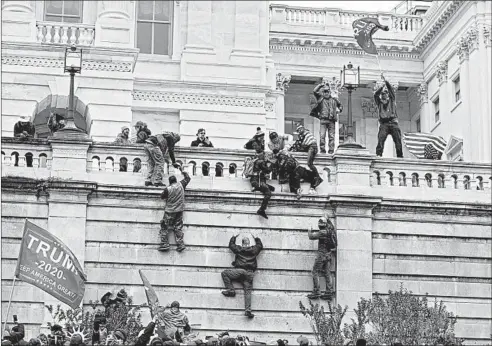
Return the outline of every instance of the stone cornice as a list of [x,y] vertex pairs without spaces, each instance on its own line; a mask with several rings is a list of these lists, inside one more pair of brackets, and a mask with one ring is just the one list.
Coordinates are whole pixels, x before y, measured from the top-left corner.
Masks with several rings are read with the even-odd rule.
[[239,107],[256,108],[264,108],[264,98],[242,97],[211,94],[187,93],[140,90],[135,90],[132,92],[133,100],[144,101],[175,103],[204,104]]
[[[270,51],[296,51],[300,53],[308,52],[313,53],[322,53],[332,55],[341,55],[345,56],[350,55],[367,55],[355,42],[345,40],[321,39],[313,39],[292,37],[286,38],[275,38],[270,37]],[[421,60],[419,51],[408,45],[402,45],[377,43],[379,57],[387,57],[392,59],[413,60]]]
[[420,201],[416,202],[406,201],[399,199],[390,199],[384,198],[380,204],[374,210],[375,213],[386,212],[392,213],[397,212],[409,212],[421,215],[423,214],[432,215],[445,215],[468,216],[476,216],[489,217],[492,210],[492,206],[483,203],[469,204],[448,202],[442,201],[437,204],[432,202],[426,202]]
[[159,80],[136,77],[134,80],[134,88],[143,91],[143,89],[150,90],[167,89],[176,88],[190,90],[196,89],[210,90],[217,90],[217,89],[236,92],[239,91],[243,92],[264,94],[272,91],[271,87],[266,85],[262,86],[254,85],[254,86],[230,83],[225,84],[216,82],[204,81],[197,82],[195,81],[170,80],[164,79],[159,79]]
[[427,22],[422,28],[414,40],[414,45],[418,50],[423,51],[436,36],[440,33],[442,29],[456,12],[465,2],[461,0],[454,0],[452,1],[443,1],[443,5],[439,8],[437,10],[434,14],[427,18]]

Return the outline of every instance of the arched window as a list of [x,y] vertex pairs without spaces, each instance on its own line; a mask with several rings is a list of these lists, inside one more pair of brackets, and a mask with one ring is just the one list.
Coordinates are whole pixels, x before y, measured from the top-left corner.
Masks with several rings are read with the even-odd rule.
[[105,161],[105,170],[111,172],[115,171],[114,170],[114,159],[111,157],[107,157]]
[[329,168],[327,167],[326,167],[322,170],[326,172],[326,176],[327,182],[331,182],[331,172]]
[[373,172],[375,179],[376,185],[381,185],[381,176],[380,172],[376,170],[376,171]]
[[412,187],[419,187],[419,175],[417,173],[413,173],[412,176]]
[[470,179],[471,178],[467,175],[465,175],[463,179],[463,185],[465,190],[469,190],[471,186]]
[[481,176],[477,176],[476,178],[477,182],[477,190],[484,190],[483,179]]
[[142,166],[141,164],[141,160],[139,158],[135,158],[133,161],[133,172],[135,173],[140,172]]
[[394,174],[390,171],[387,171],[386,173],[388,181],[390,186],[394,186],[393,175]]
[[196,162],[192,161],[189,161],[188,164],[188,173],[193,176],[197,175],[196,174]]
[[11,162],[14,162],[14,166],[18,166],[19,164],[19,153],[15,152],[12,152],[11,157]]
[[100,169],[100,158],[97,156],[93,156],[92,159],[92,171],[99,171]]
[[229,173],[232,177],[233,174],[235,177],[237,169],[237,165],[235,163],[231,163],[229,166]]
[[122,172],[127,172],[128,166],[128,162],[127,158],[123,157],[121,157],[119,161],[119,171]]
[[428,187],[432,187],[432,175],[430,173],[426,173],[428,174],[425,174],[425,179]]
[[209,176],[209,172],[210,164],[207,162],[203,162],[202,165],[202,175],[205,176]]
[[445,178],[444,173],[443,175],[442,173],[438,175],[438,188],[445,188]]
[[215,172],[215,176],[218,177],[222,177],[223,175],[223,164],[219,162],[217,164],[216,162]]
[[29,152],[25,154],[26,163],[26,167],[33,167],[33,154]]
[[455,174],[451,176],[453,180],[453,184],[455,190],[456,189],[458,188],[458,179],[457,174],[456,176]]
[[5,154],[2,150],[1,153],[1,159],[2,165],[4,163],[5,159]]
[[406,178],[406,174],[404,172],[400,172],[399,175],[399,186],[407,186]]

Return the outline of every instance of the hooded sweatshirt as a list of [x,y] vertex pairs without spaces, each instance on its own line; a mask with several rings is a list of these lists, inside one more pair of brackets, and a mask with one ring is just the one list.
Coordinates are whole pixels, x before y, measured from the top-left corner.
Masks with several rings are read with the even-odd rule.
[[254,271],[257,269],[257,262],[256,258],[263,248],[263,245],[260,238],[255,238],[255,245],[253,246],[243,247],[236,244],[236,238],[234,235],[230,240],[229,247],[236,256],[234,262],[231,264],[236,268]]

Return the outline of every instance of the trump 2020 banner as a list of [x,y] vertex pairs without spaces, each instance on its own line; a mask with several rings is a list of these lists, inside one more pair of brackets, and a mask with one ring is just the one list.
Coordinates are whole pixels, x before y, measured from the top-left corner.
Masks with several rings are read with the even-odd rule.
[[74,309],[79,307],[84,295],[86,276],[77,259],[69,248],[61,241],[46,230],[26,220],[15,276],[19,279],[29,283],[41,289]]

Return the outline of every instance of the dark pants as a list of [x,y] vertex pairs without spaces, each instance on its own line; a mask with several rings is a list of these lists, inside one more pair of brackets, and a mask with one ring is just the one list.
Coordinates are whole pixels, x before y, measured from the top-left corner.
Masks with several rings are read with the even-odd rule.
[[176,213],[165,212],[162,220],[161,221],[161,227],[160,231],[161,245],[169,246],[168,237],[169,231],[174,231],[175,239],[179,249],[185,247],[184,240],[184,234],[182,230],[183,226],[183,212],[174,212]]
[[258,176],[251,176],[250,179],[251,186],[256,190],[254,191],[260,191],[264,196],[260,209],[264,211],[265,211],[268,205],[268,203],[271,198],[272,192],[270,187],[263,179],[259,179]]
[[251,311],[251,295],[253,284],[254,272],[248,270],[237,268],[233,269],[226,269],[221,273],[224,284],[227,290],[233,291],[235,290],[232,281],[240,282],[243,284],[245,300],[245,311]]
[[325,154],[326,150],[326,135],[328,132],[328,153],[334,153],[335,141],[335,136],[336,122],[332,121],[327,121],[325,122],[320,124],[320,152]]
[[164,160],[163,153],[159,146],[154,145],[147,143],[143,146],[147,155],[148,161],[148,169],[146,181],[150,182],[153,184],[162,183],[164,172]]
[[392,136],[396,149],[397,157],[401,158],[403,157],[401,136],[401,132],[398,123],[380,123],[378,135],[378,143],[376,149],[376,156],[382,156],[384,148],[384,144],[388,135]]
[[307,164],[310,169],[315,175],[317,177],[319,177],[319,173],[318,173],[317,169],[314,164],[314,160],[318,151],[317,145],[315,144],[314,144],[309,147],[308,151]]
[[295,171],[289,175],[289,184],[290,192],[296,193],[299,188],[300,188],[301,180],[303,180],[306,182],[310,183],[311,188],[314,188],[314,184],[316,176],[313,172],[301,166],[297,166],[299,167],[296,167]]
[[331,261],[331,255],[329,252],[328,254],[318,253],[317,257],[316,257],[312,272],[313,280],[313,292],[319,293],[320,289],[320,276],[324,276],[326,281],[326,291],[332,291],[333,289],[331,281],[330,265]]

